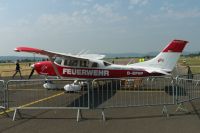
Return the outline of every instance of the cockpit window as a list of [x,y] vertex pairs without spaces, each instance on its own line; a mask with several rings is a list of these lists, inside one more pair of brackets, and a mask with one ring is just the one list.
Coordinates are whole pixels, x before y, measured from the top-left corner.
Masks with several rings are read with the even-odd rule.
[[57,64],[61,65],[62,61],[62,59],[60,58],[56,58],[55,60],[55,64],[56,62]]
[[107,62],[103,62],[104,64],[104,66],[108,66],[111,65],[111,64]]

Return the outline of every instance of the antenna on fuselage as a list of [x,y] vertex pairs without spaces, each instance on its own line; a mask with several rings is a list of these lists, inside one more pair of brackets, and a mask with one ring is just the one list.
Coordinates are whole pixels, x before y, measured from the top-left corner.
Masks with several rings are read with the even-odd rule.
[[86,54],[90,51],[88,50],[83,53],[84,54]]
[[83,50],[82,50],[76,55],[79,56],[85,52],[84,48]]
[[79,56],[89,53],[88,52],[90,51],[88,50],[82,50],[76,55]]

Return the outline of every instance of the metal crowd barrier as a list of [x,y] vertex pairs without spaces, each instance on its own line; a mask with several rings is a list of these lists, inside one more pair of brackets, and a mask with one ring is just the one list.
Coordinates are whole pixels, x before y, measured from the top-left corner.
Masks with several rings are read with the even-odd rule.
[[4,85],[4,81],[2,80],[0,80],[0,106],[1,108],[5,107],[5,94]]
[[81,109],[102,109],[102,117],[105,121],[104,109],[113,108],[131,107],[152,106],[164,106],[162,111],[168,115],[168,112],[166,106],[169,105],[180,105],[185,102],[186,102],[200,98],[200,80],[196,80],[180,78],[164,77],[147,77],[143,78],[140,77],[136,78],[132,78],[110,79],[96,79],[88,81],[79,79],[79,81],[87,82],[81,90],[77,92],[67,92],[63,90],[64,85],[69,84],[74,82],[74,80],[64,79],[52,79],[47,82],[50,82],[56,85],[56,89],[44,89],[43,84],[48,81],[43,79],[33,80],[11,80],[7,82],[6,87],[6,91],[0,91],[0,97],[6,105],[1,107],[7,107],[12,110],[14,110],[13,120],[15,120],[16,114],[18,113],[20,114],[19,110],[24,109],[77,109],[77,122],[81,116]]
[[199,73],[197,74],[193,74],[193,78],[196,80],[200,80],[200,74]]
[[[9,109],[15,110],[14,111],[13,121],[15,118],[16,113],[20,114],[19,110],[26,109],[78,109],[77,117],[79,114],[80,116],[80,109],[89,109],[90,102],[89,97],[89,84],[86,84],[82,90],[77,92],[72,92],[68,93],[63,89],[66,84],[70,84],[74,82],[74,80],[64,79],[59,79],[43,80],[39,79],[41,80],[12,80],[8,81],[6,86],[7,90],[7,100],[9,104],[8,105]],[[45,84],[46,82],[50,82],[56,86],[54,89],[45,89],[43,86],[44,82]],[[85,80],[79,80],[80,82],[83,81],[85,82]]]
[[162,77],[153,77],[151,78],[143,78],[121,79],[98,79],[94,80],[92,86],[93,86],[92,95],[93,93],[92,99],[94,108],[101,108],[106,109],[104,108],[121,107],[143,106],[164,105],[174,104],[174,88],[174,81],[172,78]]
[[155,106],[162,105],[163,107],[162,113],[167,114],[165,115],[169,116],[168,111],[166,106],[175,104],[175,89],[174,84],[175,86],[175,80],[171,77],[147,77],[143,78],[135,78],[113,79],[99,79],[93,80],[92,85],[92,107],[95,108],[102,109],[102,117],[104,121],[105,119],[104,109],[111,108],[133,107],[150,106]]
[[194,80],[190,79],[178,78],[176,82],[176,100],[177,104],[181,103],[186,102],[200,98],[200,80]]
[[5,83],[4,85],[4,80],[0,80],[0,110],[4,112],[2,113],[1,111],[1,114],[4,114],[9,115],[5,112],[6,108],[6,96],[5,85],[4,87]]
[[192,74],[192,77],[187,75],[179,75],[178,77],[180,78],[194,80],[200,80],[200,73],[195,73],[197,74]]

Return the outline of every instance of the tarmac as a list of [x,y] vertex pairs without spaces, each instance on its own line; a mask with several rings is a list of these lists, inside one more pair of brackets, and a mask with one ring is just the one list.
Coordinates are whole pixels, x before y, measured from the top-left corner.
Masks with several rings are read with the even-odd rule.
[[[78,123],[77,120],[77,109],[36,109],[20,110],[21,117],[17,112],[15,122],[12,119],[14,113],[13,109],[9,111],[9,117],[1,111],[0,116],[0,133],[17,133],[21,132],[36,133],[61,133],[65,132],[76,133],[86,133],[90,132],[99,133],[112,133],[110,132],[119,133],[133,133],[131,132],[140,133],[191,133],[200,133],[200,99],[198,99],[190,102],[184,103],[184,107],[188,110],[177,110],[178,105],[168,105],[167,108],[170,115],[168,118],[165,114],[162,114],[163,106],[148,106],[140,107],[118,108],[113,108],[105,109],[104,112],[106,118],[106,122],[102,118],[102,109],[89,109],[82,110],[82,117]],[[39,101],[29,102],[35,100],[32,94],[28,98],[28,94],[33,91],[23,91],[24,88],[19,88],[23,90],[15,91],[11,86],[11,90],[10,99],[13,105],[19,105],[23,104],[24,106],[35,105],[40,105],[41,100]],[[72,100],[77,97],[78,94],[62,94],[61,95],[62,91],[49,91],[39,90],[40,94],[44,94],[50,96],[56,94],[61,94],[56,96],[62,106],[63,104],[61,101],[66,98]],[[17,103],[12,102],[15,97],[20,97],[21,94],[22,99]],[[49,104],[56,105],[54,100],[54,102],[48,102],[48,104],[43,104],[49,106]],[[38,99],[42,99],[45,101],[43,98],[43,95],[39,95]],[[32,87],[28,83],[27,87],[28,86]],[[33,88],[27,88],[31,90]],[[71,98],[69,96],[75,96]]]
[[[105,110],[106,121],[101,120],[101,110],[83,110],[82,113],[83,118],[78,122],[76,122],[76,116],[77,110],[21,110],[22,117],[17,119],[16,121],[12,121],[11,117],[7,118],[4,114],[0,116],[0,133],[17,133],[21,132],[36,133],[61,133],[65,132],[76,133],[78,132],[83,133],[93,132],[98,133],[109,133],[113,132],[118,133],[130,133],[134,132],[139,133],[185,133],[199,133],[200,129],[200,100],[184,105],[188,108],[188,112],[175,112],[177,106],[170,106],[168,107],[170,114],[169,118],[161,114],[162,108],[161,106],[153,107],[137,107],[131,108],[109,109]],[[12,115],[12,113],[9,114]]]

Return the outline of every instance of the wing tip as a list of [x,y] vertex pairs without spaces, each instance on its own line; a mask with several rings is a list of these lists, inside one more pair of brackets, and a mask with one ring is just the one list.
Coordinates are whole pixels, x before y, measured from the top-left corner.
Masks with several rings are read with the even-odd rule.
[[14,51],[16,52],[20,52],[18,48],[15,48]]

